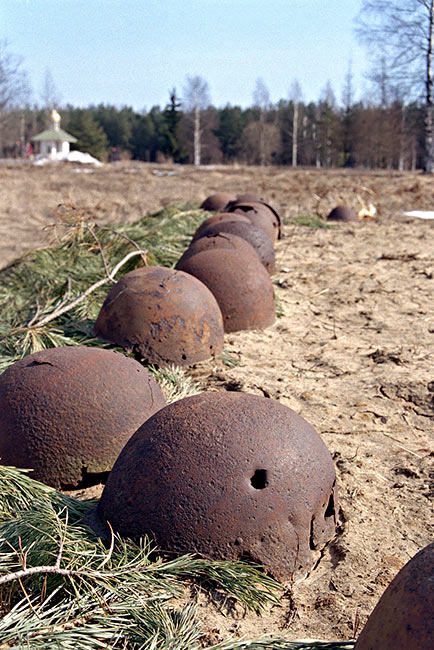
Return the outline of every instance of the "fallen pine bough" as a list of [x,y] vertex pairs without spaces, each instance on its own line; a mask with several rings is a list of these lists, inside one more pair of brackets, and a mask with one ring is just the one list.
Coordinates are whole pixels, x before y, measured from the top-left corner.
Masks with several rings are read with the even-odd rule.
[[260,613],[269,605],[279,606],[280,585],[261,571],[259,567],[239,561],[231,562],[209,560],[189,555],[173,558],[159,555],[151,542],[145,538],[138,543],[113,535],[111,543],[107,548],[86,523],[86,516],[95,505],[93,501],[79,501],[29,478],[28,471],[0,466],[0,591],[3,616],[0,622],[0,650],[21,648],[50,650],[55,648],[106,649],[194,650],[206,647],[210,650],[224,650],[272,648],[283,650],[295,648],[353,648],[353,642],[294,642],[284,638],[232,639],[210,646],[202,645],[204,634],[197,619],[195,599],[185,604],[180,601],[187,588],[207,590],[212,598],[216,589],[224,598],[232,598],[248,609]]

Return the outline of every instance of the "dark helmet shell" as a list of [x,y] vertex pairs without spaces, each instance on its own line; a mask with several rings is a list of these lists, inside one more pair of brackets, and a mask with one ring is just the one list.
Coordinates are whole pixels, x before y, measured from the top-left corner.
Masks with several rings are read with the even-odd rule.
[[166,403],[160,388],[150,374],[137,362],[118,352],[91,347],[61,347],[41,351],[25,357],[8,368],[0,377],[0,456],[3,464],[33,469],[32,477],[54,487],[70,486],[74,487],[98,474],[109,471],[124,445],[139,426]]
[[121,453],[108,479],[97,510],[96,527],[108,521],[116,532],[129,537],[152,534],[161,548],[180,553],[199,553],[219,559],[231,560],[247,556],[260,563],[278,579],[284,581],[303,576],[313,565],[312,549],[320,548],[334,535],[336,519],[335,471],[330,453],[316,431],[301,417],[287,407],[271,399],[246,393],[210,392],[183,399],[167,406],[143,424]]
[[206,286],[197,279],[181,271],[162,267],[144,267],[127,273],[110,291],[100,311],[94,329],[97,336],[131,350],[147,362],[163,367],[173,364],[185,366],[219,355],[223,348],[223,325],[221,312],[215,298]]
[[182,263],[182,270],[198,279],[206,285],[215,297],[222,312],[225,332],[230,332],[242,330],[263,329],[271,325],[275,320],[274,292],[271,280],[267,272],[256,256],[249,251],[239,251],[236,255],[228,249],[214,249],[199,253],[189,258]]

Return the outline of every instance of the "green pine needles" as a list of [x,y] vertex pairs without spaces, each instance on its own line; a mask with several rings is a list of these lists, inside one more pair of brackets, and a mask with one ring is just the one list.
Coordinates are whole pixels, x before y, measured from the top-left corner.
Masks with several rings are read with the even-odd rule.
[[181,599],[192,588],[206,590],[212,599],[218,591],[221,598],[232,598],[249,609],[261,614],[268,605],[279,605],[280,585],[254,565],[238,561],[227,562],[204,559],[189,555],[178,557],[160,556],[151,542],[145,538],[137,542],[122,539],[113,534],[110,544],[106,546],[87,524],[87,517],[96,504],[92,501],[84,502],[65,495],[30,478],[27,471],[0,466],[0,605],[4,614],[0,621],[0,649],[7,649],[114,649],[196,650],[207,647],[211,650],[321,648],[352,648],[352,643],[295,642],[268,637],[249,641],[231,639],[213,646],[203,646],[204,634],[197,619],[194,598],[186,604]]
[[[90,214],[73,204],[59,206],[56,216],[58,222],[52,232],[53,245],[27,254],[0,272],[0,372],[5,370],[10,364],[28,354],[46,348],[69,345],[84,345],[117,348],[93,337],[92,328],[97,315],[110,288],[123,274],[145,264],[156,264],[172,267],[188,245],[192,234],[208,214],[200,210],[170,208],[147,217],[133,224],[121,225],[115,228],[95,225]],[[191,393],[182,384],[185,375],[179,369],[172,372],[172,382],[180,386],[180,396]],[[170,383],[166,372],[165,381]]]

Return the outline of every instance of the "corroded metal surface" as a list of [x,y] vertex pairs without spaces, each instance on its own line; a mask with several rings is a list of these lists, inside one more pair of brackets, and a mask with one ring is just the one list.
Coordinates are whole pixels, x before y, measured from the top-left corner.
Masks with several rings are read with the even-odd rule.
[[273,243],[277,240],[279,232],[279,222],[272,210],[271,210],[265,205],[258,202],[235,202],[231,208],[227,209],[234,214],[240,214],[246,216],[252,224],[261,229],[268,235]]
[[240,251],[235,255],[227,249],[214,249],[201,252],[182,262],[182,270],[197,278],[206,285],[215,297],[222,312],[225,332],[254,329],[263,329],[271,325],[275,320],[274,294],[271,279],[257,257],[248,252]]
[[200,207],[201,209],[209,211],[218,211],[224,209],[227,204],[235,199],[234,195],[230,193],[226,192],[217,192],[207,197],[203,202]]
[[223,325],[221,312],[213,295],[200,281],[181,271],[160,267],[145,267],[133,271],[125,275],[110,291],[102,307],[95,325],[95,334],[102,339],[108,340],[132,351],[146,361],[163,367],[173,364],[184,366],[219,355],[223,347]]
[[28,356],[15,363],[0,376],[0,455],[3,464],[35,469],[31,477],[57,488],[64,486],[76,486],[91,475],[109,471],[126,442],[143,422],[165,405],[165,398],[152,376],[137,362],[117,352],[95,348],[79,347],[65,347],[45,350]]
[[250,221],[247,217],[240,214],[222,212],[206,219],[197,229],[193,236],[192,240],[193,242],[199,239],[208,228],[212,225],[223,222],[231,221],[235,222],[239,222],[250,223]]
[[261,202],[264,200],[263,199],[254,193],[251,192],[247,192],[237,196],[235,200],[237,202],[241,202],[248,201],[246,202],[252,201],[257,202]]
[[228,221],[224,221],[219,223],[211,225],[203,231],[202,236],[207,236],[218,233],[227,232],[238,236],[244,239],[250,243],[256,251],[261,262],[271,276],[275,271],[275,254],[273,244],[270,238],[264,231],[250,223]]
[[234,206],[246,203],[256,203],[261,205],[268,209],[274,216],[274,217],[277,222],[278,226],[277,225],[278,233],[277,238],[281,240],[282,232],[282,221],[280,215],[273,206],[268,203],[264,200],[252,194],[246,193],[248,194],[241,195],[236,198],[235,201],[228,203],[225,209],[229,211],[233,210]]
[[192,242],[187,250],[183,254],[179,260],[175,268],[182,269],[182,266],[185,261],[198,253],[206,250],[222,248],[236,253],[240,251],[251,252],[259,262],[259,258],[254,248],[244,239],[232,234],[223,232],[201,238]]
[[434,647],[434,541],[417,553],[401,570],[386,589],[369,618],[355,646],[355,650],[427,650]]
[[216,392],[197,395],[172,403],[155,415],[140,428],[122,451],[108,479],[97,512],[99,523],[109,521],[115,531],[131,538],[151,533],[161,548],[183,553],[197,552],[215,558],[231,560],[247,556],[263,564],[266,570],[282,581],[303,576],[312,566],[312,549],[321,547],[334,535],[336,520],[335,472],[330,454],[317,432],[302,418],[289,408],[271,399],[246,393]]
[[342,205],[338,205],[331,211],[327,217],[327,220],[348,222],[353,221],[358,221],[358,216],[354,209],[348,206]]

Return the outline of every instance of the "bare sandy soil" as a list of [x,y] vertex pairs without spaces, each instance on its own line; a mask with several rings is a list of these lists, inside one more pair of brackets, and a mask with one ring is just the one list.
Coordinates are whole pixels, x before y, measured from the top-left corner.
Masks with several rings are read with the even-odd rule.
[[[419,174],[243,168],[183,169],[145,166],[104,167],[92,173],[76,173],[73,169],[0,168],[0,268],[23,251],[44,242],[43,226],[52,223],[57,204],[69,199],[90,210],[102,221],[132,221],[169,203],[199,203],[215,190],[257,191],[278,209],[286,221],[282,240],[276,244],[277,271],[273,279],[282,314],[273,326],[262,332],[242,332],[226,335],[226,350],[241,363],[234,367],[205,362],[190,370],[205,390],[244,390],[274,398],[296,410],[317,429],[334,457],[338,478],[340,507],[338,532],[307,579],[292,586],[278,607],[261,618],[230,607],[225,617],[199,595],[201,617],[213,642],[232,633],[252,636],[264,632],[289,632],[293,638],[350,639],[359,620],[359,631],[380,596],[395,574],[416,552],[434,539],[434,222],[403,217],[403,210],[434,208],[434,179]],[[374,203],[379,213],[374,221],[352,224],[341,224],[330,230],[293,225],[290,219],[315,211],[324,217],[339,201],[360,207],[360,200]]]

